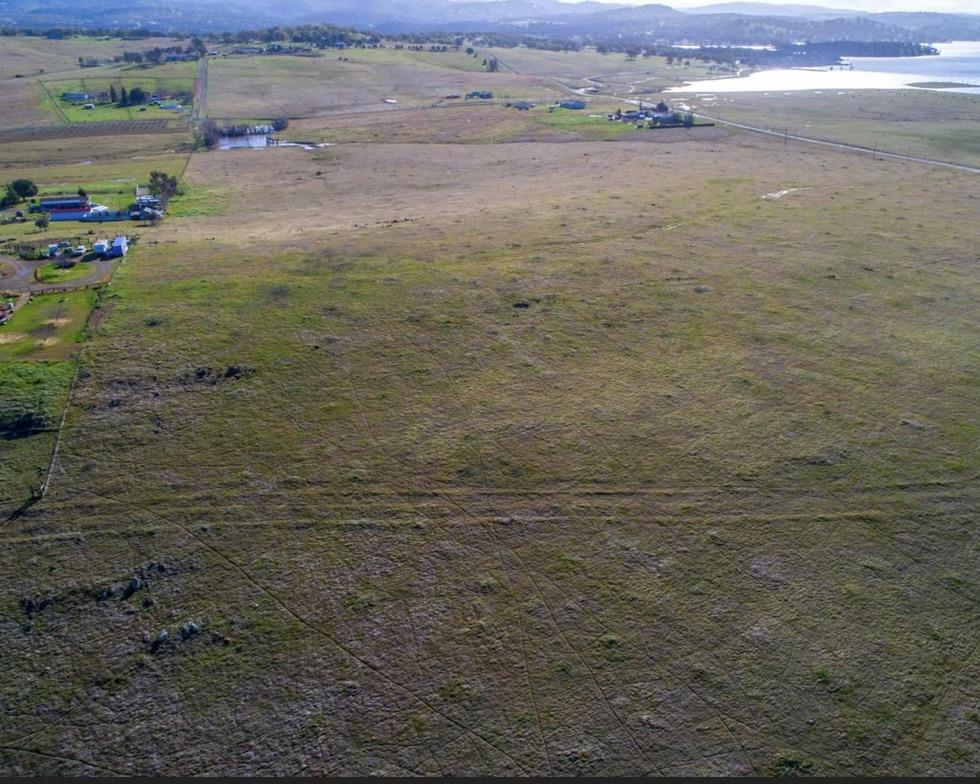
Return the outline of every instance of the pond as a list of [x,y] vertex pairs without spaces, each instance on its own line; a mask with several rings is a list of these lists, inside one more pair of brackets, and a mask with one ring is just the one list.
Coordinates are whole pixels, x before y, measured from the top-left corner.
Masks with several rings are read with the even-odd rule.
[[244,148],[252,148],[257,149],[269,146],[269,135],[256,133],[237,136],[223,136],[219,137],[218,150],[226,150]]
[[330,146],[325,143],[319,143],[281,140],[264,133],[255,133],[235,136],[220,136],[217,150],[250,149],[264,149],[272,147],[297,147],[308,150]]

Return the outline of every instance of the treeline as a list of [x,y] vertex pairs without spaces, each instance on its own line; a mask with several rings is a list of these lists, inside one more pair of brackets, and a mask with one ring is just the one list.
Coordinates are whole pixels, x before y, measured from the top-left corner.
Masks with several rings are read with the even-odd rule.
[[[935,48],[905,40],[849,40],[778,44],[768,49],[753,49],[735,46],[703,45],[696,49],[649,41],[649,33],[621,34],[613,36],[578,36],[574,38],[489,32],[464,34],[448,32],[418,32],[389,34],[384,36],[329,24],[305,24],[221,33],[208,38],[226,44],[273,44],[294,43],[319,48],[374,48],[388,42],[408,48],[421,46],[461,48],[465,46],[512,48],[521,46],[548,51],[577,51],[592,45],[601,53],[620,52],[630,57],[665,57],[678,62],[700,61],[706,64],[763,66],[820,66],[837,64],[844,57],[900,57],[938,54]],[[155,47],[145,52],[126,52],[118,58],[131,63],[160,63],[169,53],[204,54],[207,48],[203,40],[196,35],[189,46]],[[86,34],[114,35],[129,40],[138,40],[152,35],[146,30],[83,30],[76,28],[61,28],[39,31],[4,29],[2,35],[42,35],[51,38]]]
[[660,56],[676,62],[687,62],[695,60],[708,64],[742,65],[755,67],[774,66],[822,66],[838,64],[842,58],[857,57],[900,57],[934,55],[939,53],[934,47],[906,42],[837,41],[786,45],[769,49],[755,49],[734,47],[702,46],[695,49],[670,46],[641,47],[634,44],[619,42],[608,43],[600,42],[595,46],[600,53],[615,51],[625,53],[628,57],[647,56]]
[[214,39],[226,44],[238,43],[242,44],[258,42],[267,43],[282,43],[287,42],[308,44],[321,48],[343,46],[376,45],[381,43],[382,39],[377,35],[328,24],[308,24],[295,26],[278,26],[261,29],[215,34]]
[[0,26],[0,36],[9,37],[21,36],[30,37],[41,37],[53,40],[57,40],[80,36],[91,37],[107,37],[128,40],[136,40],[159,36],[159,32],[142,29],[90,28],[74,27],[49,27],[37,28]]

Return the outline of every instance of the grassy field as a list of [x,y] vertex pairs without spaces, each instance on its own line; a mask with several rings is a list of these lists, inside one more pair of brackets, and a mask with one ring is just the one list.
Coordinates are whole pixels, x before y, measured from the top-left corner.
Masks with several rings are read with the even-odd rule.
[[631,135],[653,139],[655,134],[634,132],[632,125],[609,122],[605,116],[619,105],[608,101],[595,100],[584,110],[567,110],[558,108],[549,113],[550,102],[542,103],[525,112],[499,104],[462,104],[455,102],[399,114],[394,117],[389,113],[367,112],[329,119],[315,118],[291,123],[286,136],[313,142],[342,143],[377,142],[431,144],[470,144],[538,141],[545,142],[613,139]]
[[208,116],[219,118],[259,119],[282,116],[293,118],[317,116],[345,112],[392,111],[400,107],[428,106],[451,94],[463,94],[476,90],[490,90],[501,100],[533,98],[554,100],[557,91],[539,79],[505,73],[490,73],[474,69],[474,59],[459,51],[438,54],[380,49],[376,50],[355,50],[340,56],[328,55],[317,58],[286,56],[231,57],[214,60],[209,64]]
[[[95,302],[96,293],[92,289],[62,294],[48,294],[35,296],[30,302],[16,311],[12,319],[0,329],[0,364],[12,360],[28,360],[59,361],[71,358],[77,351],[77,343],[85,326],[86,320]],[[58,282],[70,280],[74,269],[65,271],[45,282]],[[85,273],[84,265],[77,265]]]
[[590,49],[574,52],[558,52],[521,48],[488,50],[509,70],[550,80],[555,78],[565,85],[576,88],[598,86],[601,92],[613,94],[631,92],[638,94],[655,93],[666,87],[679,85],[688,80],[705,78],[708,74],[706,69],[697,65],[684,66],[682,63],[667,65],[665,58],[655,57],[630,59],[623,53],[602,54]]
[[[98,163],[109,163],[114,173],[119,167],[128,168],[131,161],[145,160],[152,165],[157,157],[164,157],[163,165],[167,164],[166,156],[175,153],[177,149],[183,149],[185,161],[189,148],[187,133],[162,133],[158,134],[111,135],[77,138],[53,139],[12,142],[0,145],[0,166],[5,177],[11,172],[29,172],[40,178],[48,167],[88,167]],[[79,175],[84,179],[86,173],[80,170]]]
[[799,135],[849,143],[891,152],[980,166],[980,135],[976,132],[980,117],[980,95],[920,90],[868,90],[864,91],[847,91],[843,96],[831,91],[763,94],[755,93],[718,94],[713,100],[693,99],[693,105],[712,116]]
[[[121,209],[134,202],[136,185],[147,185],[151,171],[158,170],[178,176],[187,164],[188,154],[177,153],[82,162],[71,164],[52,164],[46,166],[40,161],[26,167],[8,166],[0,170],[6,181],[21,178],[28,178],[35,182],[39,189],[38,198],[63,194],[75,194],[80,187],[86,191],[94,202],[116,209]],[[0,228],[0,236],[17,230],[13,225]],[[33,224],[26,224],[22,231],[34,231]],[[59,226],[53,222],[48,229],[56,232]]]
[[[1,361],[0,366],[0,387],[3,391],[0,401],[0,447],[4,459],[0,461],[0,504],[5,509],[15,508],[31,496],[31,488],[39,487],[56,438],[56,432],[74,371],[74,362],[21,362]],[[6,327],[0,327],[0,340],[4,338]]]
[[[166,89],[193,89],[194,63],[172,63],[146,68],[117,64],[92,68],[80,68],[78,62],[79,57],[108,60],[124,51],[144,51],[155,46],[171,46],[181,42],[167,38],[152,38],[133,41],[79,37],[60,40],[26,36],[3,36],[0,42],[0,93],[3,97],[3,111],[0,115],[0,128],[30,127],[63,123],[67,118],[77,122],[111,119],[128,119],[130,113],[126,109],[85,111],[60,100],[60,91],[76,89],[84,83],[107,89],[109,80],[134,86],[157,85]],[[154,109],[141,113],[135,110],[138,120],[154,116]]]
[[30,127],[61,122],[61,117],[51,106],[41,86],[35,80],[16,79],[0,82],[0,88],[4,101],[4,109],[0,117],[0,128],[13,128]]
[[[171,119],[181,114],[148,104],[136,106],[120,106],[100,97],[107,95],[112,85],[120,95],[123,87],[128,91],[138,87],[149,95],[155,94],[167,98],[181,95],[180,102],[190,110],[197,64],[193,62],[178,62],[152,66],[117,66],[80,70],[77,77],[41,80],[49,111],[64,117],[69,123],[166,118]],[[91,100],[74,102],[65,100],[62,95],[67,92],[88,92]],[[94,103],[95,109],[84,109],[86,103]]]
[[[350,59],[227,58],[211,64],[208,114],[269,118],[307,101],[316,116],[290,123],[289,137],[337,142],[327,148],[195,153],[182,175],[183,194],[160,225],[145,230],[90,318],[56,461],[52,432],[0,439],[0,772],[9,774],[610,775],[970,775],[980,761],[977,313],[979,301],[974,175],[710,128],[603,134],[615,126],[571,113],[506,110],[503,106],[375,112],[363,95],[383,95],[394,85],[419,106],[448,85],[471,80],[557,92],[544,64],[535,76],[409,64],[407,54],[351,52]],[[75,363],[0,354],[0,385],[47,422],[67,393]],[[55,178],[73,181],[91,167],[109,182],[111,144],[120,144],[117,178],[134,162],[126,142],[110,142],[92,166],[67,167]],[[52,463],[52,483],[43,499],[27,505]],[[590,75],[585,60],[553,78]],[[35,328],[56,318],[27,311]]]
[[34,36],[4,36],[0,46],[0,80],[12,79],[18,75],[24,78],[36,75],[76,71],[83,72],[78,65],[79,58],[103,60],[110,60],[126,51],[146,51],[155,47],[167,47],[179,44],[186,45],[186,40],[157,37],[128,41],[120,39],[81,36],[58,39]]

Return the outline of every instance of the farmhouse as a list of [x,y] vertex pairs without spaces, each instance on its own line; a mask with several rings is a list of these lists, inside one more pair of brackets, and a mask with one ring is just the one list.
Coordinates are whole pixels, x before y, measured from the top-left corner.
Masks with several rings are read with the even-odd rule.
[[584,101],[573,99],[561,100],[558,105],[562,108],[574,110],[586,109],[586,104]]
[[62,94],[63,100],[68,101],[80,102],[83,101],[88,101],[90,96],[87,92],[81,92],[67,91]]

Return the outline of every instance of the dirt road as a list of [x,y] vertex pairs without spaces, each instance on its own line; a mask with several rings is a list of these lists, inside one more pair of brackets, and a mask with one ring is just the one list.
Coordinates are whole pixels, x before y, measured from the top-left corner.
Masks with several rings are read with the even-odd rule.
[[46,293],[71,291],[109,282],[118,261],[114,260],[100,260],[89,262],[81,262],[92,269],[83,277],[60,283],[40,283],[34,277],[34,271],[51,262],[49,259],[30,261],[4,255],[0,260],[0,291],[18,293]]
[[191,118],[192,124],[206,118],[206,110],[208,83],[208,57],[205,55],[199,58],[197,68],[197,74],[195,84],[195,93],[193,103]]
[[845,150],[872,154],[882,158],[887,158],[944,167],[974,173],[980,173],[980,168],[967,165],[882,151],[863,146],[811,138],[725,120],[698,112],[694,112],[695,116],[714,122],[719,125],[727,126],[784,139]]

